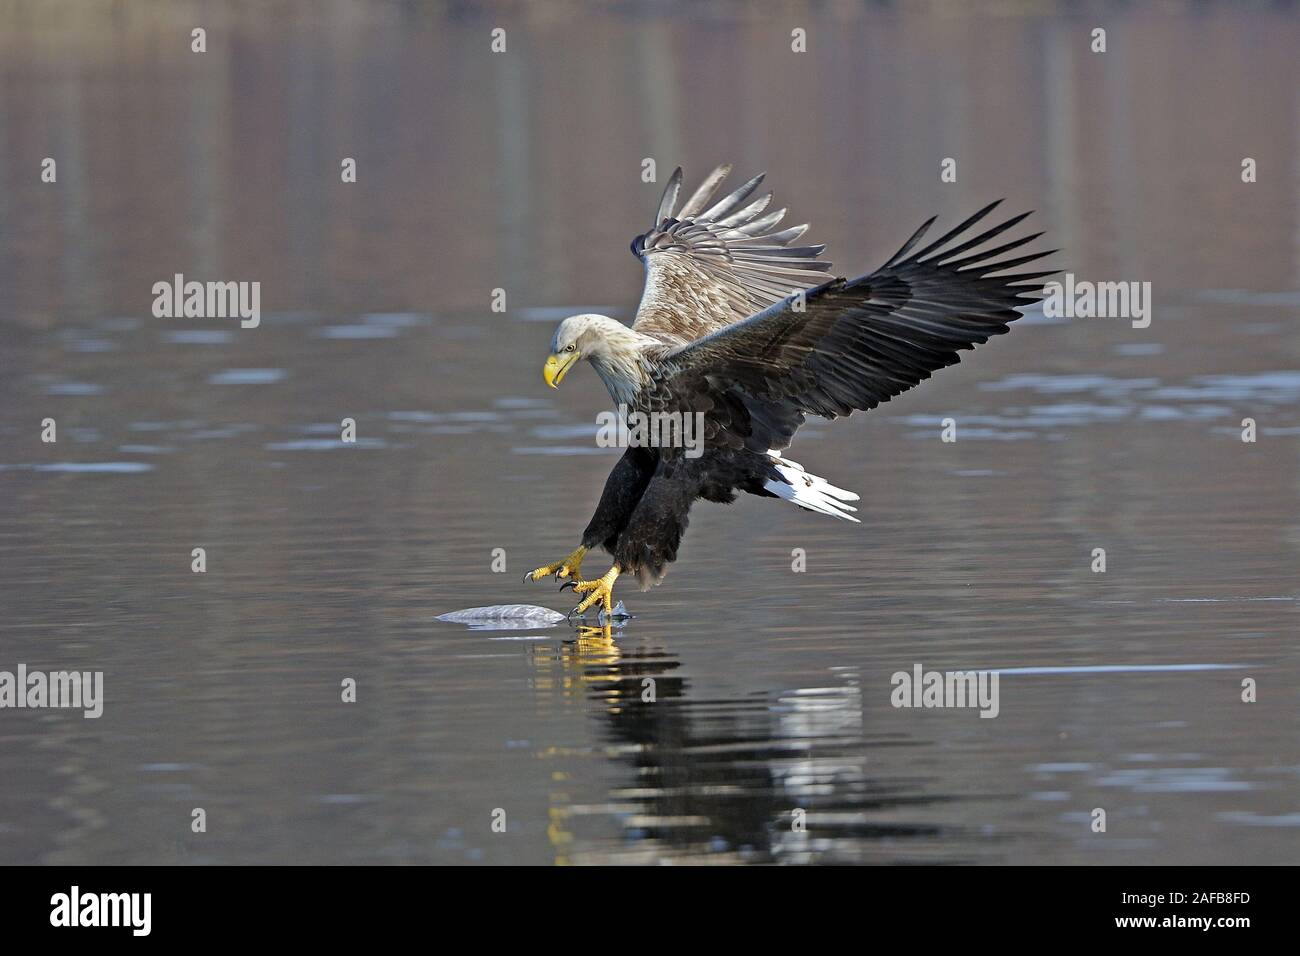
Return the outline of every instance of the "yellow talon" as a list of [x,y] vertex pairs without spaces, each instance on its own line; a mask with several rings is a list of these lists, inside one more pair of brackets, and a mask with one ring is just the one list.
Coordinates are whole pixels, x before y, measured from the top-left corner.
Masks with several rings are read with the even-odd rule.
[[598,601],[601,602],[604,612],[608,615],[612,613],[612,591],[614,584],[621,573],[616,564],[603,577],[590,581],[578,581],[573,587],[576,593],[588,594],[583,601],[574,609],[573,614],[581,614]]
[[524,582],[536,581],[553,574],[557,581],[561,578],[572,578],[576,583],[581,577],[581,563],[587,551],[587,547],[579,546],[570,554],[556,563],[540,567],[524,575]]

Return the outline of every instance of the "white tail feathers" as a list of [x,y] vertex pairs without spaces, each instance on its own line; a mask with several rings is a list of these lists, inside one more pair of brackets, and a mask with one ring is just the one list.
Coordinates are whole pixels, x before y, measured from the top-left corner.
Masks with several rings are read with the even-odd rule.
[[776,469],[782,480],[768,480],[765,484],[765,489],[808,510],[855,522],[860,521],[849,513],[858,510],[845,502],[860,500],[859,495],[834,486],[821,477],[807,473],[799,463],[781,457],[778,451],[773,450],[768,452]]

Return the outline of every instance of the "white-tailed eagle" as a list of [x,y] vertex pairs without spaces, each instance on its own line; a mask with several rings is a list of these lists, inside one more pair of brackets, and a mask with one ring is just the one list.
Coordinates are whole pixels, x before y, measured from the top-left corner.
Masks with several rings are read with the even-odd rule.
[[[928,220],[876,271],[855,279],[825,278],[831,263],[821,258],[825,246],[797,244],[809,226],[778,228],[786,210],[769,211],[771,193],[755,198],[762,174],[714,203],[713,199],[731,167],[717,168],[678,211],[681,169],[674,171],[650,230],[633,240],[632,250],[645,266],[645,288],[632,326],[595,313],[570,316],[559,323],[543,371],[546,383],[555,388],[580,358],[590,361],[622,413],[697,415],[703,423],[702,448],[693,450],[642,441],[628,448],[608,478],[595,513],[573,554],[525,574],[526,582],[553,574],[584,596],[575,614],[598,603],[609,612],[613,585],[621,573],[636,573],[643,587],[660,580],[675,557],[695,499],[731,503],[739,492],[785,499],[810,510],[852,521],[858,495],[840,489],[781,456],[808,415],[832,418],[874,408],[959,360],[959,353],[1006,331],[1021,309],[1041,297],[1042,281],[1051,271],[1010,272],[1050,252],[1009,255],[1042,233],[988,245],[1030,214],[1025,213],[983,230],[971,230],[999,204],[991,203],[941,237],[921,245],[935,218]],[[613,566],[603,577],[583,579],[580,566],[586,551],[599,545],[613,555]]]

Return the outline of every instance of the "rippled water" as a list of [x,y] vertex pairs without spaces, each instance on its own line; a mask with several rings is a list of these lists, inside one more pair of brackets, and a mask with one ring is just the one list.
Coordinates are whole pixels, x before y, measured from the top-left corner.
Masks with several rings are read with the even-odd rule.
[[[0,198],[0,667],[103,670],[105,715],[0,710],[0,862],[859,862],[1086,863],[1295,862],[1300,850],[1300,670],[1296,656],[1300,408],[1297,17],[1278,11],[1114,12],[1107,60],[1089,58],[1082,24],[1064,15],[946,17],[925,11],[805,10],[814,52],[791,60],[788,25],[728,7],[708,17],[501,10],[517,54],[486,56],[487,17],[434,15],[389,5],[302,5],[280,21],[216,20],[207,60],[175,49],[168,16],[82,12],[45,31],[26,18],[0,29]],[[952,218],[994,196],[1031,209],[1077,275],[1154,282],[1153,324],[1029,316],[1010,334],[871,415],[806,427],[790,453],[817,474],[863,495],[860,526],[761,500],[697,506],[679,563],[653,593],[618,588],[634,617],[607,635],[566,624],[493,630],[434,620],[458,608],[531,602],[566,612],[573,601],[519,575],[572,549],[617,453],[593,446],[604,390],[585,368],[552,393],[538,374],[554,321],[576,310],[625,315],[640,282],[626,246],[658,199],[638,177],[643,155],[695,172],[722,159],[771,171],[771,184],[848,272],[870,269],[932,212]],[[263,322],[153,319],[150,286],[174,274],[262,281]],[[893,708],[892,674],[924,669],[999,671],[1000,713]],[[40,186],[28,156],[60,155],[59,186]],[[356,154],[358,184],[337,184],[338,156]],[[958,186],[932,175],[948,154],[962,162]],[[1260,159],[1260,183],[1240,183],[1240,156]],[[958,420],[958,442],[938,440],[943,418]],[[341,419],[356,419],[357,443],[339,442]],[[488,310],[493,288],[507,289],[507,313]],[[57,420],[58,443],[39,441],[45,417]],[[207,573],[190,572],[193,548],[206,548]],[[1243,678],[1257,682],[1258,703],[1241,702]],[[190,832],[195,807],[206,809],[207,833]],[[1239,440],[1245,417],[1257,420],[1257,442]]]

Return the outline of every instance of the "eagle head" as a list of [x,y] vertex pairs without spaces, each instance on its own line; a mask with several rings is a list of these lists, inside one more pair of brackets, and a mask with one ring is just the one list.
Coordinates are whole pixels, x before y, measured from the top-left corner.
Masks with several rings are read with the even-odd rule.
[[567,317],[560,323],[551,342],[550,353],[543,367],[543,378],[551,388],[557,387],[568,372],[583,357],[590,361],[616,401],[627,401],[644,382],[642,347],[654,342],[609,316],[587,313]]
[[558,326],[551,342],[550,353],[543,367],[543,376],[548,386],[556,388],[572,366],[583,357],[591,358],[604,343],[604,338],[599,327],[602,321],[615,321],[604,316],[593,314],[580,314],[567,317]]

